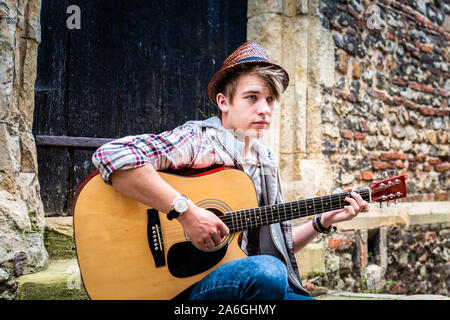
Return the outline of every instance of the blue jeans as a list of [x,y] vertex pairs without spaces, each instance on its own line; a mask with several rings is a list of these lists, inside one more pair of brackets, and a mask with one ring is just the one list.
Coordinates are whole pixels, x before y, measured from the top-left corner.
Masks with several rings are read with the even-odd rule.
[[286,266],[277,258],[267,255],[257,255],[231,261],[219,267],[200,281],[191,289],[189,300],[250,300],[254,299],[259,300],[315,300],[315,299],[295,293],[289,285]]

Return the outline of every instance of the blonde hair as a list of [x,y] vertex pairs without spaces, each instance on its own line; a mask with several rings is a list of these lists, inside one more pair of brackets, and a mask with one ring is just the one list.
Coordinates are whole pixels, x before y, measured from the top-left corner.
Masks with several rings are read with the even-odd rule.
[[[239,65],[222,80],[218,88],[218,93],[222,93],[230,103],[232,103],[234,94],[235,94],[239,80],[242,75],[254,75],[258,76],[262,79],[269,89],[271,94],[279,102],[283,89],[282,82],[285,74],[278,68],[274,66],[257,64],[250,65],[246,65]],[[219,117],[221,117],[221,111],[219,108]]]

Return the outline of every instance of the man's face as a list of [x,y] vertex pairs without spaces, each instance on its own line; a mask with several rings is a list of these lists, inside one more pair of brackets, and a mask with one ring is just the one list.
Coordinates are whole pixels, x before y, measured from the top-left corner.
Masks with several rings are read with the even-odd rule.
[[236,90],[234,94],[232,103],[222,95],[218,97],[218,103],[219,107],[222,111],[222,123],[225,128],[230,129],[236,129],[242,135],[252,138],[260,138],[269,129],[271,122],[274,109],[278,103],[266,84],[259,76],[253,75],[243,75],[239,78]]

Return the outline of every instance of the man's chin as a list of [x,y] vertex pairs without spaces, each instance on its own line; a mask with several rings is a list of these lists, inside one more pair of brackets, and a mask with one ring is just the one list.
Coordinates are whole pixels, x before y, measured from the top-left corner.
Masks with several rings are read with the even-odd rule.
[[262,128],[259,128],[255,129],[249,129],[247,132],[247,134],[249,137],[258,139],[263,137],[265,135],[268,130],[268,128],[260,129]]

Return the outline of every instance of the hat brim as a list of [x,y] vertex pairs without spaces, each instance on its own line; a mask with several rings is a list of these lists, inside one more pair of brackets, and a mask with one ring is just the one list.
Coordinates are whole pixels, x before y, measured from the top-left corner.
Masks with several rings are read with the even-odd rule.
[[282,87],[283,85],[282,91],[284,92],[288,86],[289,82],[289,76],[285,69],[278,65],[267,61],[256,60],[254,61],[247,61],[235,64],[231,66],[222,69],[215,73],[211,79],[208,85],[207,89],[207,93],[210,100],[213,104],[217,106],[216,97],[218,93],[218,89],[223,79],[231,72],[238,67],[242,65],[270,65],[276,67],[282,71],[284,75],[282,82]]

